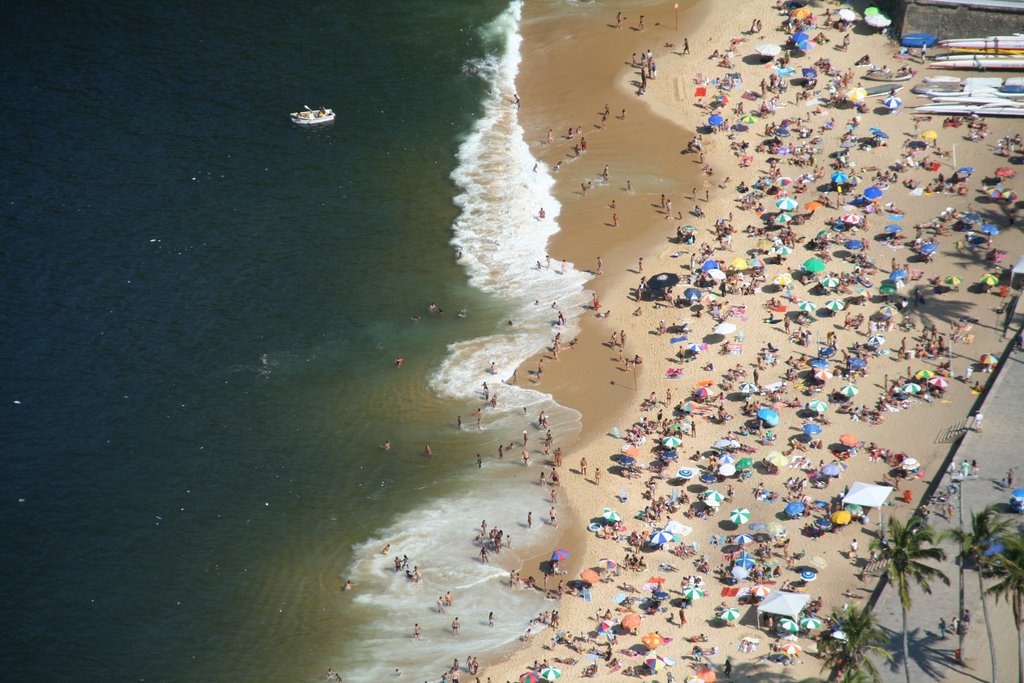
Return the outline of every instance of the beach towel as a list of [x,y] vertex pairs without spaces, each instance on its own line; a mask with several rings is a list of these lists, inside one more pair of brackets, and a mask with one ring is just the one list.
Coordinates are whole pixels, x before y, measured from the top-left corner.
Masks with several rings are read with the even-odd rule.
[[678,337],[674,337],[670,338],[670,344],[674,344],[683,342],[687,340],[689,338],[686,336],[680,336]]
[[705,97],[707,94],[707,88],[702,86],[696,88],[694,93],[694,97]]
[[589,589],[583,589],[583,597],[584,601],[588,603],[591,602],[591,594]]
[[629,596],[625,593],[619,593],[611,599],[614,604],[620,604]]
[[738,587],[726,587],[721,589],[721,597],[736,597],[739,593],[741,589]]

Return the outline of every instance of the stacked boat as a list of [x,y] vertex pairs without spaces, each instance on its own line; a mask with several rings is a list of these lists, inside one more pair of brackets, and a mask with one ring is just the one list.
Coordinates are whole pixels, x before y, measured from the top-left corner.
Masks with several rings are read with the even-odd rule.
[[967,52],[981,54],[1024,54],[1024,33],[1015,33],[1008,36],[992,36],[985,38],[952,39],[938,41],[938,45],[957,52]]
[[954,39],[938,41],[938,45],[952,51],[948,54],[933,57],[930,64],[931,68],[950,69],[1000,70],[1024,70],[1024,34],[1018,34],[980,38]]
[[912,92],[929,98],[933,103],[914,108],[916,113],[927,114],[955,114],[964,115],[1024,117],[1024,77],[1009,78],[1005,80],[998,77],[979,77],[962,79],[954,77],[934,77],[925,79],[923,83],[913,88]]

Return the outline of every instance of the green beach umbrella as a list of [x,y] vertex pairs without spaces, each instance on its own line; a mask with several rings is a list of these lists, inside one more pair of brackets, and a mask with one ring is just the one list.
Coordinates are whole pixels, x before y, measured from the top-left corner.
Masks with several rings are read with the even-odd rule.
[[962,282],[962,278],[956,275],[945,278],[944,282],[951,286],[959,286]]
[[757,123],[759,121],[759,117],[756,114],[749,113],[741,117],[740,121],[745,124],[749,125]]
[[542,677],[546,680],[550,682],[556,681],[558,679],[562,676],[562,672],[558,669],[553,667],[547,667],[542,669],[540,673]]
[[705,501],[709,501],[720,502],[724,500],[725,496],[717,490],[709,490],[704,493],[703,497]]
[[856,396],[860,392],[859,388],[855,385],[851,384],[847,384],[840,389],[840,393],[845,396],[850,397]]
[[920,379],[932,379],[935,375],[934,371],[927,369],[921,369],[914,374],[915,378]]
[[609,508],[604,508],[602,516],[606,521],[611,522],[618,522],[622,520],[621,516],[618,512],[613,509]]
[[853,515],[859,515],[863,514],[863,507],[858,504],[846,504],[844,508]]
[[844,301],[837,299],[830,299],[825,304],[826,308],[832,311],[839,311],[844,310],[846,306]]
[[692,601],[704,597],[704,591],[699,587],[692,585],[688,585],[682,589],[682,593],[685,598]]
[[683,441],[679,438],[674,436],[669,436],[662,439],[662,444],[670,448],[675,448],[681,445]]
[[772,250],[776,255],[783,256],[787,256],[794,252],[792,248],[786,245],[779,245]]
[[863,11],[864,16],[868,16],[874,14],[880,14],[880,8],[872,6],[867,8]]
[[814,629],[818,628],[823,624],[822,620],[816,617],[810,616],[805,616],[800,619],[800,624],[803,628],[808,629]]
[[730,514],[730,520],[734,523],[738,525],[744,524],[748,522],[751,516],[750,510],[745,508],[734,509]]
[[809,313],[813,313],[817,310],[818,306],[814,303],[809,301],[801,301],[797,304],[797,308],[802,311]]
[[749,468],[753,466],[753,459],[749,457],[741,458],[736,464],[737,469],[744,469]]
[[840,283],[838,278],[831,276],[826,276],[820,280],[820,284],[824,287],[829,288],[834,288],[838,287]]
[[780,629],[792,633],[798,633],[800,629],[798,623],[791,619],[787,618],[784,618],[780,620],[778,625]]
[[822,414],[826,412],[828,408],[827,404],[825,402],[818,400],[813,400],[808,403],[807,408],[817,413]]
[[740,616],[740,610],[737,608],[727,608],[722,610],[719,614],[719,618],[720,618],[726,621],[730,621],[737,620]]
[[979,280],[980,283],[989,286],[993,286],[999,283],[999,279],[996,275],[989,273],[985,273]]
[[897,287],[894,283],[890,282],[884,282],[879,288],[879,292],[884,295],[891,295],[897,293]]
[[793,221],[793,216],[789,214],[785,213],[780,213],[775,219],[775,223],[780,224],[784,224]]
[[916,394],[921,392],[922,388],[919,384],[915,383],[907,383],[900,387],[901,391],[912,394]]
[[812,273],[823,272],[826,268],[824,262],[816,258],[811,258],[804,262],[803,265],[804,270]]

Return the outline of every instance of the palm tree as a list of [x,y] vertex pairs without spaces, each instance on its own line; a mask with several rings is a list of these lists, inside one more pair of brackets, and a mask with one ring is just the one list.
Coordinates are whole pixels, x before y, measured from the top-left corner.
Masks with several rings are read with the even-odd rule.
[[874,663],[867,655],[877,655],[887,660],[892,660],[892,654],[886,649],[889,639],[886,633],[879,625],[874,613],[867,608],[854,605],[844,611],[834,610],[831,618],[841,625],[842,630],[846,635],[846,641],[831,640],[825,655],[822,669],[843,669],[841,681],[848,683],[880,683],[880,675]]
[[[989,643],[991,667],[991,681],[998,681],[994,639],[989,618],[983,578],[986,572],[986,567],[991,564],[991,558],[985,555],[990,543],[1012,532],[1014,526],[1008,519],[1000,515],[993,504],[978,512],[972,514],[969,528],[952,529],[942,534],[940,538],[951,540],[957,544],[959,549],[961,587],[963,583],[963,575],[965,564],[972,562],[976,571],[983,615]],[[959,649],[963,651],[964,634],[962,630],[959,636]],[[963,613],[963,606],[961,601],[961,618]]]
[[910,591],[911,583],[916,584],[926,593],[931,594],[931,580],[940,580],[948,585],[950,580],[942,571],[925,563],[925,561],[941,561],[945,559],[945,553],[941,548],[932,546],[936,539],[936,532],[918,517],[912,517],[905,525],[897,519],[890,520],[887,541],[873,538],[870,548],[878,552],[879,557],[886,565],[888,580],[895,584],[900,599],[902,615],[902,652],[906,683],[910,682],[908,630],[907,625],[907,612],[912,606]]
[[1018,633],[1018,683],[1024,683],[1024,634],[1021,629],[1024,625],[1024,540],[1018,535],[1008,535],[1003,540],[1004,546],[1003,551],[997,555],[997,561],[988,565],[990,571],[989,575],[1000,580],[996,584],[990,587],[987,592],[1004,599],[1012,605],[1015,623]]

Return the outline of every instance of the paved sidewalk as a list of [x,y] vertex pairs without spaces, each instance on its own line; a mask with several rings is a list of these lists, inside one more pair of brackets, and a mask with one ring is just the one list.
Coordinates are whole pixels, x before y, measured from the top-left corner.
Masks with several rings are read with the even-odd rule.
[[[908,614],[911,678],[916,681],[937,680],[953,683],[964,681],[989,682],[991,675],[988,641],[981,607],[976,573],[969,568],[964,575],[965,608],[971,612],[971,625],[965,640],[962,666],[953,659],[959,640],[953,633],[942,639],[937,628],[941,617],[948,623],[957,615],[959,600],[959,567],[951,557],[941,568],[952,581],[948,587],[941,583],[933,584],[931,596],[916,588],[912,592],[913,606]],[[1011,466],[1016,466],[1014,487],[1024,486],[1024,460],[1021,456],[1024,435],[1024,353],[1016,352],[1006,359],[982,406],[983,431],[969,430],[956,451],[955,462],[958,466],[965,459],[979,461],[979,476],[962,482],[964,526],[969,525],[971,513],[991,504],[1008,513],[1008,492],[999,489],[996,483],[1004,477]],[[1016,632],[1010,606],[1004,601],[997,602],[989,596],[988,605],[996,647],[999,680],[1017,680]],[[902,665],[902,624],[899,598],[891,586],[887,586],[874,609],[881,623],[892,635],[891,651],[896,655],[892,665],[881,665],[883,681],[897,683],[905,680]],[[958,519],[954,513],[952,523],[936,513],[940,506],[933,506],[929,522],[938,530],[949,529]],[[938,491],[944,491],[951,478],[947,473]],[[956,551],[950,544],[944,544],[947,553],[952,556]]]

